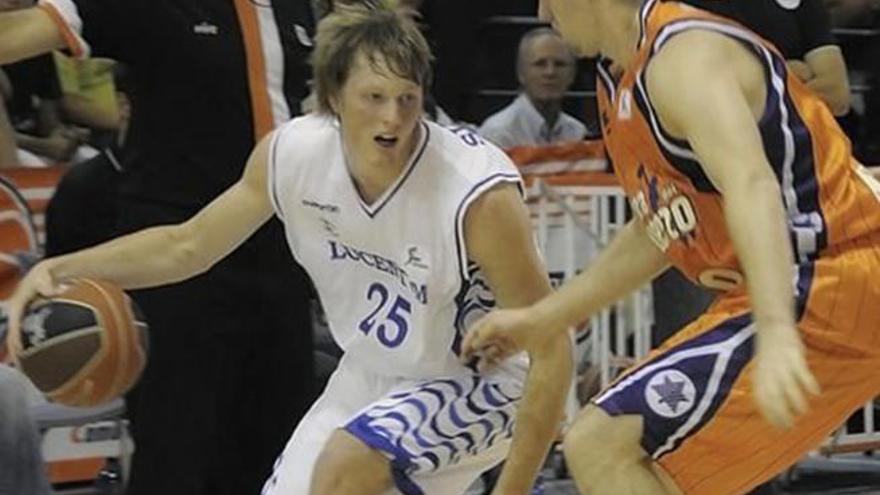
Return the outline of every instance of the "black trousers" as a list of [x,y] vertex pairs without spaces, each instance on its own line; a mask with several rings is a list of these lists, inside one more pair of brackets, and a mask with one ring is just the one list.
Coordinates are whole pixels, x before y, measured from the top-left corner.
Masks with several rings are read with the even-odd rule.
[[[275,219],[207,273],[179,284],[130,293],[143,311],[149,326],[149,359],[141,380],[126,398],[136,449],[127,493],[131,495],[236,495],[257,494],[296,425],[315,398],[311,326],[309,314],[310,284],[288,250],[281,225]],[[186,219],[192,212],[144,202],[122,200],[118,205],[119,231],[128,232],[156,224],[175,223]]]
[[[257,494],[296,424],[315,398],[311,331],[308,300],[311,291],[306,276],[295,263],[287,247],[280,224],[274,220],[257,232],[251,239],[207,273],[183,283],[130,293],[144,312],[149,324],[149,358],[143,377],[127,398],[127,408],[136,447],[129,486],[130,495]],[[61,182],[47,214],[47,252],[53,256],[95,244],[120,233],[133,231],[147,226],[180,222],[195,212],[142,201],[116,201],[120,177],[104,154],[92,161],[72,168]]]

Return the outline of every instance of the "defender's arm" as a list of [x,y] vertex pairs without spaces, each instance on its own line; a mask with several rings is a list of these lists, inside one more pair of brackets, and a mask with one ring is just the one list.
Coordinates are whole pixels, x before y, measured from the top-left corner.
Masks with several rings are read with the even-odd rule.
[[[781,425],[790,424],[791,410],[802,411],[807,407],[803,390],[813,391],[817,388],[803,358],[803,349],[795,327],[793,301],[794,262],[781,190],[764,151],[762,139],[756,123],[762,113],[766,85],[763,70],[755,57],[736,41],[710,31],[689,31],[676,36],[666,43],[649,66],[647,75],[648,91],[664,125],[690,142],[709,178],[723,196],[726,224],[743,270],[758,331],[758,373],[772,362],[775,367],[769,380],[756,380],[758,400],[769,420]],[[712,102],[712,112],[705,112],[706,102]],[[773,351],[775,360],[762,357]]]
[[591,261],[587,269],[538,302],[527,308],[497,310],[477,322],[466,336],[462,348],[465,356],[477,355],[493,348],[501,349],[505,355],[517,350],[541,347],[543,339],[565,333],[569,329],[650,281],[670,265],[664,255],[652,242],[640,221],[633,220],[617,233],[607,248]]
[[[533,303],[550,292],[549,278],[534,245],[528,212],[514,185],[501,185],[485,193],[470,208],[466,218],[465,233],[469,256],[480,265],[501,307],[522,307]],[[572,354],[568,335],[562,332],[544,339],[542,345],[529,349],[530,365],[523,397],[518,408],[515,431],[512,447],[496,489],[496,493],[528,493],[549,448],[558,433],[563,415],[563,408],[573,371]]]

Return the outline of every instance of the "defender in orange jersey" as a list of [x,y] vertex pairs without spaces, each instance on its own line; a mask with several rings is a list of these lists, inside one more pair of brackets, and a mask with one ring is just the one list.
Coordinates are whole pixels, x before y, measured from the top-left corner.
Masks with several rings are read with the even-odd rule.
[[565,453],[582,493],[623,494],[685,493],[718,495],[744,493],[798,460],[845,420],[853,410],[880,392],[880,233],[880,187],[851,156],[850,145],[823,103],[790,74],[777,50],[742,26],[676,2],[628,0],[541,0],[541,13],[583,56],[599,56],[599,101],[606,147],[636,217],[584,273],[529,309],[495,312],[472,328],[464,349],[494,362],[520,348],[530,349],[647,282],[671,263],[698,283],[722,292],[709,310],[601,393],[566,434]]

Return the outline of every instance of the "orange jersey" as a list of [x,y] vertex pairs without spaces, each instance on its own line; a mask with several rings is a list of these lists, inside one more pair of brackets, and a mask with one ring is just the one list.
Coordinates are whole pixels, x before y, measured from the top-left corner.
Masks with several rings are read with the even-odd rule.
[[[672,36],[691,29],[710,30],[731,37],[751,49],[765,68],[767,97],[763,115],[758,123],[766,156],[777,178],[782,193],[793,250],[798,264],[805,264],[823,255],[829,248],[860,239],[880,230],[880,188],[852,156],[850,144],[824,103],[787,70],[783,57],[767,42],[736,23],[680,3],[651,0],[641,10],[641,39],[635,61],[615,80],[606,62],[600,62],[598,70],[598,101],[607,151],[635,214],[645,222],[652,241],[665,252],[672,263],[694,281],[711,288],[726,290],[740,287],[743,278],[724,219],[722,198],[708,178],[688,142],[670,136],[661,126],[646,90],[645,69],[653,56]],[[711,112],[711,102],[707,102],[707,112]]]

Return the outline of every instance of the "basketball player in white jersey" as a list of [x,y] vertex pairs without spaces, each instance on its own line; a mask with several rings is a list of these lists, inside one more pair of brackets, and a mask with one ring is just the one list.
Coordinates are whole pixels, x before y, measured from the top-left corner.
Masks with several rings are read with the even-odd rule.
[[527,493],[557,430],[572,368],[568,338],[564,336],[529,354],[532,363],[526,378],[525,359],[512,358],[485,374],[461,364],[458,352],[467,324],[496,303],[518,307],[537,301],[551,289],[533,242],[517,170],[502,152],[466,129],[448,129],[421,120],[423,88],[430,78],[430,49],[408,13],[396,10],[388,0],[341,8],[321,21],[313,57],[319,112],[286,123],[256,147],[241,180],[185,224],[148,229],[72,255],[46,260],[31,271],[11,299],[12,346],[18,346],[18,324],[25,302],[37,295],[53,295],[63,282],[78,277],[103,278],[130,289],[164,284],[198,275],[235,248],[274,213],[284,221],[291,250],[311,276],[325,308],[332,333],[346,353],[326,389],[297,428],[264,489],[266,495],[382,494],[396,489],[405,494],[461,494],[485,470],[508,458],[495,491],[506,494]]

